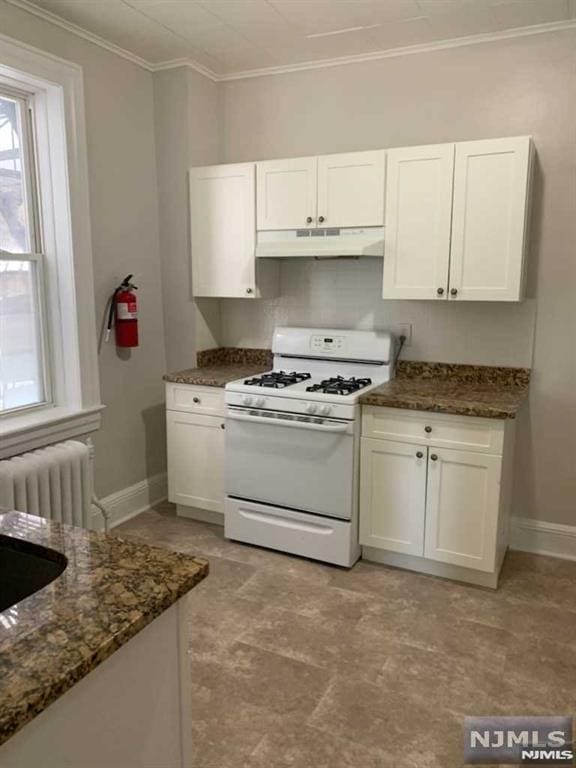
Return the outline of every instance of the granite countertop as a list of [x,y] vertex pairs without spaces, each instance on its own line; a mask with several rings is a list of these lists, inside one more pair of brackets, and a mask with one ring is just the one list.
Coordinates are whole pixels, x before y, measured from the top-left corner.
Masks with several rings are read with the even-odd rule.
[[515,418],[528,395],[530,369],[401,361],[398,366],[396,378],[372,390],[360,398],[360,404],[470,416],[501,419]]
[[15,512],[0,513],[0,534],[51,548],[64,555],[68,562],[62,574],[47,586],[0,614],[0,745],[183,596],[208,574],[208,564],[206,560],[143,544],[126,541],[118,537],[52,522],[36,516]]
[[220,348],[211,350],[206,350],[198,353],[198,367],[171,373],[164,376],[164,380],[168,382],[211,387],[223,387],[229,382],[270,370],[272,366],[272,354],[270,350],[262,349],[236,348]]

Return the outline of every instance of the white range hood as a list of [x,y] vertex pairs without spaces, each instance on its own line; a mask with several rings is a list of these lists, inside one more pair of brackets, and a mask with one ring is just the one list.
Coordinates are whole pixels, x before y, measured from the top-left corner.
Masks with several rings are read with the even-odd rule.
[[272,231],[257,231],[256,258],[297,258],[304,257],[329,258],[369,256],[374,257],[384,257],[384,227],[366,227],[362,228],[337,228]]

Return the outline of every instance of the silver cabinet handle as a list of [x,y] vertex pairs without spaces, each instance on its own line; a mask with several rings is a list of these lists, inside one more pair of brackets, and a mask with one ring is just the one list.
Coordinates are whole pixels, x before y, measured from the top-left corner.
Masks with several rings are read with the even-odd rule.
[[416,454],[416,458],[418,459],[422,459],[424,454],[420,451],[419,450]]
[[432,431],[432,427],[430,426],[425,426],[424,430],[425,430],[426,433],[431,433]]
[[201,401],[199,397],[195,396],[193,398],[193,403],[198,404],[200,404]]
[[438,456],[435,454],[431,454],[430,458],[432,461],[436,461],[438,460]]
[[443,287],[439,287],[438,289],[437,287],[437,293],[440,297],[441,296],[444,294],[444,289]]
[[451,296],[457,296],[458,292],[458,289],[456,288],[452,288],[450,291]]
[[249,286],[246,290],[247,295],[248,294],[252,294],[253,293],[253,289],[250,287]]

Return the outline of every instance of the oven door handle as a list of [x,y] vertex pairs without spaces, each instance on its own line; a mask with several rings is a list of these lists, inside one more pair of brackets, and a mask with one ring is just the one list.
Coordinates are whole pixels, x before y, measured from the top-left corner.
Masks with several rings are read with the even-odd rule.
[[321,424],[310,422],[305,422],[276,417],[264,417],[241,414],[237,412],[227,411],[227,419],[238,421],[243,421],[249,423],[263,424],[271,426],[278,426],[332,433],[345,433],[350,431],[350,423],[335,423]]

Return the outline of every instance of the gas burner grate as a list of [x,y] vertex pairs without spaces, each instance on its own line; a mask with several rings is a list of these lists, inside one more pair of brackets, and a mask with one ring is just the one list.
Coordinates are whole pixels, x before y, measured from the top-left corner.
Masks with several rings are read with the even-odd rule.
[[369,378],[361,378],[351,377],[347,379],[340,376],[324,380],[317,384],[307,387],[305,391],[312,392],[316,392],[325,394],[344,395],[350,395],[371,384],[372,380]]
[[244,381],[244,385],[271,388],[284,388],[312,378],[310,373],[278,371],[265,374],[261,376],[251,378]]

